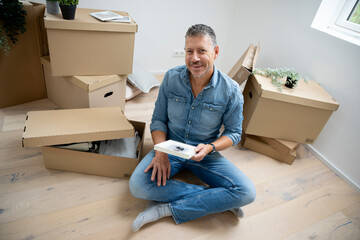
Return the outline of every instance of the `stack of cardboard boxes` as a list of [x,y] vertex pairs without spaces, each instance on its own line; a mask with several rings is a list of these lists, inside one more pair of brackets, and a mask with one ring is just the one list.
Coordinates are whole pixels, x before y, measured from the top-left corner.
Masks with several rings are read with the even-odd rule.
[[[145,122],[130,121],[124,116],[126,78],[132,71],[135,34],[137,30],[137,25],[132,19],[131,23],[102,22],[90,16],[89,13],[103,11],[92,9],[85,9],[77,8],[75,20],[64,20],[61,15],[47,15],[44,20],[49,49],[49,55],[41,58],[46,84],[48,99],[61,108],[67,108],[62,110],[40,111],[28,112],[23,135],[23,147],[42,147],[44,161],[47,168],[113,177],[128,178],[139,162],[145,127]],[[135,130],[141,139],[136,148],[136,157],[126,157],[105,155],[91,152],[84,152],[60,148],[54,145],[59,145],[126,138],[135,136]],[[114,12],[118,14],[129,16],[126,12]]]
[[[301,80],[295,88],[291,89],[283,86],[281,92],[271,83],[271,79],[258,75],[249,74],[244,76],[240,79],[234,78],[242,70],[238,67],[245,62],[240,60],[228,74],[240,84],[249,76],[243,91],[244,100],[243,115],[244,115],[243,128],[245,135],[243,146],[247,148],[291,165],[296,157],[296,147],[301,143],[309,144],[313,143],[328,120],[333,112],[336,111],[339,105],[319,84],[314,81],[309,80],[307,83]],[[252,67],[254,67],[255,61],[253,61]]]
[[[88,14],[102,10],[84,9],[79,8],[76,12],[76,19],[70,21],[62,18],[61,15],[54,15],[48,14],[44,19],[48,42],[50,56],[41,58],[43,66],[49,100],[62,108],[100,107],[103,106],[120,106],[124,111],[125,102],[126,76],[132,72],[135,34],[137,31],[137,24],[133,21],[129,23],[101,22]],[[124,12],[115,12],[119,14],[129,16]]]

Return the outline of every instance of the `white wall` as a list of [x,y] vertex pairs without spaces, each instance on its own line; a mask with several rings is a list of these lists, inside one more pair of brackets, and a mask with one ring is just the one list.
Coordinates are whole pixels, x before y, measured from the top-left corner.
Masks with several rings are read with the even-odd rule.
[[260,42],[261,48],[257,64],[258,67],[293,67],[300,73],[320,83],[340,104],[339,109],[333,114],[318,138],[312,146],[337,172],[342,174],[354,185],[360,188],[360,160],[357,149],[360,145],[360,109],[358,105],[360,101],[360,47],[343,41],[313,29],[310,26],[320,4],[321,0],[305,0],[301,1],[291,0],[200,0],[196,1],[184,0],[180,1],[160,0],[134,0],[130,1],[118,0],[80,0],[79,7],[109,10],[118,10],[127,11],[139,25],[139,30],[136,35],[135,50],[135,61],[153,72],[163,72],[170,68],[184,63],[184,58],[172,58],[172,50],[177,49],[183,49],[185,32],[190,25],[197,23],[204,23],[213,27],[217,35],[221,53],[215,63],[217,67],[227,73],[250,44]]
[[[176,58],[172,57],[173,50],[178,49],[184,49],[185,33],[189,26],[196,23],[204,23],[212,26],[218,35],[218,42],[224,47],[227,40],[229,27],[231,23],[235,1],[231,0],[220,1],[218,0],[201,0],[193,1],[185,0],[181,1],[151,0],[104,0],[100,1],[96,0],[79,0],[79,7],[88,8],[111,10],[127,11],[138,24],[138,32],[136,36],[135,44],[134,61],[154,72],[164,72],[170,68],[184,64],[184,58]],[[219,61],[222,57],[220,54]]]
[[235,51],[226,51],[223,65],[227,67],[227,72],[250,43],[256,43],[260,42],[261,46],[257,67],[293,67],[300,73],[320,83],[340,105],[339,109],[332,115],[312,147],[316,151],[339,173],[345,175],[351,183],[360,188],[360,158],[358,154],[360,146],[360,55],[360,47],[313,29],[310,26],[321,2],[320,0],[306,0],[302,1],[290,0],[274,0],[270,1],[260,0],[243,0],[237,2],[236,10],[232,25],[233,30],[226,47]]

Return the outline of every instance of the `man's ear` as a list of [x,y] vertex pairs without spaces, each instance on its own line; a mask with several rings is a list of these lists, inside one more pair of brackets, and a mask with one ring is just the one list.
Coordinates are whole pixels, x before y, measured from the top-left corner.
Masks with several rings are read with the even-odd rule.
[[214,60],[216,59],[219,53],[219,46],[216,46],[214,50],[215,51],[215,55]]

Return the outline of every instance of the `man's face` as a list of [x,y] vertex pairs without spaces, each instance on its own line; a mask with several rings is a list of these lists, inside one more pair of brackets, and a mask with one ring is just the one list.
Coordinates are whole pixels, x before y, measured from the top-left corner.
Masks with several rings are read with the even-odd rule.
[[213,63],[217,56],[219,51],[219,47],[217,45],[215,48],[212,46],[210,38],[208,36],[202,37],[204,36],[198,36],[194,37],[186,37],[185,50],[186,54],[185,61],[188,68],[193,77],[198,78],[203,78],[209,79],[213,72]]

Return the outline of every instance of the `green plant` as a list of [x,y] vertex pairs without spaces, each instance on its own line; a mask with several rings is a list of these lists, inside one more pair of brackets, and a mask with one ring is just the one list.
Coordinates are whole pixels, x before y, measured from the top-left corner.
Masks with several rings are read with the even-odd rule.
[[[0,0],[0,21],[2,24],[2,30],[0,34],[2,34],[0,38],[2,39],[1,44],[5,43],[4,38],[4,34],[11,39],[10,40],[15,44],[17,40],[18,42],[17,36],[19,32],[24,33],[26,30],[25,26],[26,24],[25,15],[26,17],[26,11],[22,9],[22,3],[17,0]],[[5,49],[4,46],[6,45],[1,45],[0,48]]]
[[74,5],[78,5],[79,1],[80,0],[58,0],[59,4],[69,6]]
[[282,92],[282,85],[284,85],[287,87],[292,88],[296,87],[299,80],[302,79],[306,82],[308,81],[306,79],[301,77],[299,73],[297,73],[294,69],[286,68],[277,68],[273,69],[269,68],[263,69],[257,68],[253,70],[252,74],[257,74],[270,78],[273,84],[277,87],[278,91]]
[[8,43],[8,38],[4,31],[2,26],[0,26],[0,50],[3,50],[5,54],[5,55],[9,55],[10,47]]

